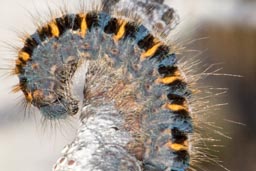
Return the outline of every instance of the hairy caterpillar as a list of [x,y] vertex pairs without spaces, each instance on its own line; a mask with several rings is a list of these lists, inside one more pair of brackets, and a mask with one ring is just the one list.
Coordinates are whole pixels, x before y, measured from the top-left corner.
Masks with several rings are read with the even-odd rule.
[[[56,119],[65,118],[69,115],[76,115],[79,109],[78,101],[72,93],[72,79],[77,69],[86,63],[84,94],[83,106],[81,120],[86,126],[80,130],[80,133],[88,131],[89,137],[82,143],[88,143],[83,146],[80,142],[75,142],[68,148],[72,149],[72,145],[82,151],[92,149],[96,151],[94,155],[81,158],[68,157],[60,159],[59,164],[54,170],[62,170],[61,165],[66,161],[68,166],[79,165],[79,159],[86,159],[89,163],[83,162],[75,169],[92,170],[161,170],[182,171],[188,169],[190,160],[192,132],[192,112],[189,101],[192,91],[190,90],[189,79],[181,70],[177,63],[174,48],[170,43],[161,36],[153,32],[154,28],[147,28],[130,16],[122,16],[122,12],[110,14],[99,9],[88,10],[84,8],[76,14],[65,11],[58,17],[54,16],[48,23],[41,25],[35,33],[25,39],[24,46],[19,50],[15,68],[13,73],[19,76],[20,83],[14,88],[15,92],[21,90],[27,101],[39,109],[47,119]],[[89,124],[103,126],[99,128],[88,128]],[[96,141],[98,145],[89,146]],[[109,132],[105,132],[108,128]]]

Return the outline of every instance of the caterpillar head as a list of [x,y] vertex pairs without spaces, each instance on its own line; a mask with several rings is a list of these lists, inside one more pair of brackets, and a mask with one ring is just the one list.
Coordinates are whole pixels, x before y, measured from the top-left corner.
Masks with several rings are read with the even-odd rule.
[[37,107],[41,111],[43,115],[49,119],[58,119],[63,118],[63,119],[67,117],[67,115],[75,115],[78,111],[79,107],[78,106],[78,101],[71,97],[72,96],[65,95],[59,90],[60,88],[56,83],[50,80],[46,80],[43,84],[49,84],[47,89],[39,89],[35,90],[32,94],[33,100],[32,99],[32,104]]

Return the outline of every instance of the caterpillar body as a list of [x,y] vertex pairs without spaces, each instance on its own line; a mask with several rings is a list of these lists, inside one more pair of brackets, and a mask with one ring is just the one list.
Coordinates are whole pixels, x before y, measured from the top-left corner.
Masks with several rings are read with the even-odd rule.
[[[120,171],[133,170],[156,171],[185,171],[189,169],[194,155],[192,140],[193,139],[194,125],[192,121],[196,119],[190,103],[190,99],[194,92],[189,83],[187,75],[182,71],[175,53],[175,47],[164,36],[170,32],[171,28],[165,27],[162,31],[163,35],[156,33],[153,29],[160,30],[143,23],[143,17],[138,21],[136,17],[124,16],[122,12],[112,13],[108,3],[103,1],[106,6],[91,10],[83,9],[76,13],[71,13],[64,10],[59,17],[54,16],[51,20],[41,26],[32,34],[25,38],[23,47],[19,49],[15,66],[12,73],[18,76],[19,84],[14,87],[13,92],[22,91],[27,102],[40,110],[44,117],[51,120],[62,119],[81,113],[80,117],[82,125],[78,132],[77,138],[63,151],[64,155],[53,168],[54,171],[73,170],[99,170],[103,171],[107,170]],[[80,83],[83,88],[83,101],[79,101],[73,92],[73,78],[81,67],[86,68],[81,77]],[[173,22],[173,10],[169,10],[170,18],[165,24],[169,27]],[[164,14],[168,11],[163,9]],[[78,104],[82,102],[82,107]]]

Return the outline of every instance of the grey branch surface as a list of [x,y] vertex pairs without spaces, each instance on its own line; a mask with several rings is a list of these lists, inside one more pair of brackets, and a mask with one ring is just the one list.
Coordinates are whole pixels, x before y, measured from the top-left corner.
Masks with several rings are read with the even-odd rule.
[[82,109],[82,114],[81,125],[77,133],[76,137],[71,144],[66,146],[62,153],[63,157],[59,159],[57,164],[54,169],[56,171],[69,171],[67,170],[78,171],[82,170],[85,171],[121,171],[119,170],[126,171],[126,170],[133,171],[140,171],[140,163],[135,157],[131,156],[125,148],[127,144],[132,138],[123,127],[124,123],[122,116],[113,106],[111,103],[109,104],[102,104],[102,106],[96,108],[90,105],[86,106]]

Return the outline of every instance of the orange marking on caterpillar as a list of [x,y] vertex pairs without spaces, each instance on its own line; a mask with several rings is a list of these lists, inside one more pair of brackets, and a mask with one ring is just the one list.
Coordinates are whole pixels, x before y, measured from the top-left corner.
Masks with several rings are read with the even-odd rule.
[[172,104],[165,104],[165,107],[170,110],[175,111],[183,110],[187,110],[187,107],[182,105]]
[[48,24],[50,28],[52,36],[57,37],[59,37],[60,31],[59,33],[59,29],[55,22],[56,21],[53,21]]
[[127,21],[121,20],[118,21],[121,26],[120,27],[116,35],[115,34],[113,38],[115,41],[116,42],[121,39],[124,35],[125,31],[125,27],[127,23]]
[[[27,61],[30,59],[30,55],[27,53],[23,51],[20,51],[18,55],[19,59],[21,59],[21,60],[26,62]],[[21,62],[22,61],[17,61],[16,59],[16,65],[17,63],[17,62]]]
[[153,56],[159,47],[160,46],[163,44],[161,42],[157,42],[154,46],[149,49],[141,54],[141,59],[143,59]]
[[167,143],[166,142],[166,146],[170,149],[174,150],[175,151],[188,150],[188,142],[186,141],[183,142],[183,144],[173,143],[170,141]]
[[86,34],[88,28],[87,25],[85,18],[86,18],[86,14],[79,14],[79,17],[83,18],[82,19],[80,29],[81,30],[80,35],[84,38]]
[[27,101],[27,102],[31,103],[33,99],[32,93],[30,92],[26,94],[25,97]]
[[176,76],[167,76],[169,77],[159,78],[155,81],[158,83],[165,84],[170,84],[174,82],[175,81],[180,79],[180,77]]

